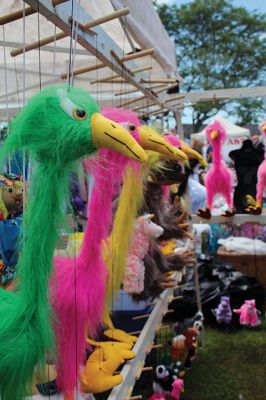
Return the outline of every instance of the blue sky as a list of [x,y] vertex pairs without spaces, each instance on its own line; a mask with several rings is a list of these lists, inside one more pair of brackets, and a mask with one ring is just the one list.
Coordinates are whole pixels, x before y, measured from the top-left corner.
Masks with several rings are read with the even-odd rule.
[[[265,12],[266,14],[266,1],[264,0],[231,0],[232,4],[236,5],[237,6],[242,6],[250,10],[252,10],[257,9],[258,11]],[[189,0],[158,0],[158,3],[165,4],[173,4],[173,3],[178,5],[188,3],[191,1]]]

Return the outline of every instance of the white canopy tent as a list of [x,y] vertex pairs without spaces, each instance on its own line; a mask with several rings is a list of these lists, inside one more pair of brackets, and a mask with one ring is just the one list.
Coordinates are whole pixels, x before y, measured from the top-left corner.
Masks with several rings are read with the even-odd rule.
[[[67,37],[45,46],[25,53],[25,60],[22,54],[12,58],[9,51],[15,48],[21,48],[25,45],[62,32],[50,20],[42,15],[36,13],[26,17],[24,23],[22,18],[4,25],[0,39],[0,67],[2,79],[0,81],[0,118],[4,120],[11,117],[19,111],[23,98],[28,99],[40,90],[40,83],[42,88],[55,84],[67,82],[60,77],[69,70],[70,47],[71,39]],[[175,46],[167,34],[156,12],[151,0],[80,0],[80,5],[91,18],[95,19],[111,13],[126,6],[131,10],[128,16],[107,22],[100,26],[108,36],[109,40],[107,46],[112,47],[116,44],[121,50],[120,54],[125,55],[137,49],[144,50],[150,47],[154,48],[154,53],[145,57],[136,59],[134,63],[136,68],[150,67],[151,69],[144,73],[134,75],[139,79],[144,76],[148,80],[154,80],[162,78],[183,81],[177,72]],[[110,68],[106,67],[75,76],[74,84],[88,90],[94,96],[101,105],[108,105],[119,106],[121,102],[143,96],[141,92],[137,92],[115,97],[115,93],[136,89],[129,83],[92,83],[93,81],[116,75]],[[72,61],[74,70],[84,67],[89,67],[101,62],[80,45],[73,42],[73,48]],[[7,15],[23,8],[23,0],[7,0],[0,3],[0,16]],[[99,40],[100,32],[97,28],[92,29],[99,34],[95,36],[95,48],[102,46]],[[83,16],[76,11],[74,18],[86,23]],[[55,7],[62,10],[71,2],[67,1]],[[132,107],[148,104],[143,102],[132,104]],[[131,70],[130,64],[125,65]],[[150,87],[151,83],[143,86]],[[162,96],[166,98],[172,98],[169,96]]]
[[[223,147],[223,156],[225,161],[229,161],[228,155],[230,151],[238,149],[242,146],[243,141],[249,138],[251,134],[250,133],[249,129],[248,129],[235,125],[220,115],[218,115],[213,118],[213,121],[217,120],[223,125],[225,129],[227,134],[227,138]],[[201,132],[190,135],[191,139],[207,142],[206,131],[205,127]]]

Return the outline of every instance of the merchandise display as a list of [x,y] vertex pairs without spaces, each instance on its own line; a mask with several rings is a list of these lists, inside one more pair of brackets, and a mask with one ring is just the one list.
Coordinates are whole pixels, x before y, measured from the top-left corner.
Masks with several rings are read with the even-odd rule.
[[[262,78],[257,73],[259,52],[257,47],[252,55],[247,45],[247,62],[243,64],[240,51],[238,76],[231,75],[236,59],[231,32],[245,32],[245,41],[260,42],[262,24],[254,24],[252,34],[244,29],[250,19],[236,17],[246,12],[244,7],[235,8],[228,3],[213,1],[189,0],[180,5],[164,0],[93,0],[89,2],[72,0],[8,0],[0,5],[2,33],[0,44],[2,79],[0,88],[0,400],[39,400],[47,398],[57,400],[201,400],[234,398],[221,390],[216,371],[224,363],[223,380],[229,379],[228,394],[233,387],[235,398],[252,398],[243,391],[249,384],[242,364],[255,355],[259,373],[254,369],[253,378],[264,374],[263,352],[265,324],[266,198],[266,122],[261,100],[266,94]],[[217,22],[223,27],[224,17],[220,8],[228,8],[228,20],[233,19],[229,29],[224,30],[224,47],[217,41],[221,34]],[[245,339],[247,348],[226,351],[234,341],[234,332]],[[205,52],[209,45],[210,19],[215,27],[211,51]],[[248,67],[249,56],[254,59],[254,75]],[[254,386],[263,387],[262,379],[257,379]],[[225,51],[226,67],[220,52],[221,47]],[[198,29],[207,43],[198,39]],[[266,18],[258,12],[253,19]],[[246,67],[251,79],[243,74]],[[243,376],[236,378],[241,367]],[[210,389],[214,379],[215,393]]]

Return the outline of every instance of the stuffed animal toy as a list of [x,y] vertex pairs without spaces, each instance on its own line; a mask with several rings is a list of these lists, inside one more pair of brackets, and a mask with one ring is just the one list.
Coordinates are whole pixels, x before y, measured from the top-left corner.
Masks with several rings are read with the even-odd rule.
[[176,400],[180,400],[181,395],[184,391],[184,381],[181,379],[176,379],[172,384],[172,386],[171,397]]
[[232,183],[231,171],[226,166],[222,158],[221,152],[223,144],[226,138],[226,131],[222,125],[219,121],[215,121],[206,127],[206,134],[208,139],[212,146],[213,150],[213,164],[206,176],[205,180],[205,184],[207,191],[207,206],[206,210],[200,209],[199,208],[198,215],[203,218],[210,219],[211,217],[211,211],[215,195],[221,194],[225,199],[228,206],[231,210],[227,210],[223,216],[229,217],[234,215],[235,211],[232,210],[233,204],[232,196],[233,192]]
[[8,218],[14,218],[17,214],[22,212],[23,191],[22,187],[22,183],[21,179],[17,176],[12,174],[7,174],[3,175],[0,175],[0,220],[4,220]]
[[258,311],[256,308],[256,302],[253,298],[252,300],[245,300],[245,303],[239,308],[241,309],[234,309],[233,312],[239,314],[240,314],[240,324],[248,326],[249,324],[251,327],[255,327],[261,324],[261,320],[258,317]]
[[84,370],[80,376],[80,387],[82,392],[89,393],[101,393],[111,389],[118,385],[122,382],[122,374],[113,375],[118,368],[124,361],[119,354],[114,354],[112,358],[104,359],[104,351],[101,347],[92,353],[88,359],[85,366]]
[[231,322],[232,316],[232,310],[230,304],[230,297],[226,296],[222,296],[220,300],[220,302],[217,309],[215,309],[215,313],[217,322],[221,324],[222,323],[228,324]]
[[184,342],[188,352],[187,357],[184,363],[184,368],[189,369],[191,368],[191,362],[195,357],[196,353],[197,341],[197,337],[199,334],[199,333],[198,329],[193,327],[194,328],[187,328],[184,332],[183,330],[183,334],[185,337],[185,342]]
[[[247,212],[254,214],[261,214],[262,210],[262,204],[263,196],[266,186],[266,153],[265,151],[264,160],[260,165],[258,169],[257,193],[256,196],[256,206],[251,206],[247,208]],[[266,120],[259,125],[259,128],[265,139],[266,136]]]
[[[176,393],[178,393],[177,386],[179,386],[176,381],[180,380],[179,376],[184,376],[184,371],[180,372],[179,369],[180,370],[181,363],[176,363],[172,365],[165,365],[161,364],[157,366],[155,371],[153,383],[153,390],[155,394],[160,394],[168,396],[170,396],[174,388],[176,388]],[[174,392],[175,394],[175,389]]]
[[11,130],[0,151],[1,162],[9,155],[24,149],[29,152],[32,161],[35,165],[27,206],[24,216],[25,245],[18,263],[18,287],[15,293],[0,290],[0,390],[1,398],[7,400],[21,400],[32,381],[35,366],[44,363],[45,354],[53,346],[53,336],[50,322],[51,312],[47,297],[48,281],[51,274],[53,253],[58,238],[57,227],[64,220],[62,204],[69,204],[68,181],[70,171],[75,170],[76,161],[93,153],[100,146],[116,148],[136,158],[145,160],[146,156],[143,151],[123,127],[101,116],[96,102],[83,90],[62,85],[51,87],[42,91],[34,97],[15,119],[11,126]]
[[124,277],[124,290],[130,293],[141,293],[144,289],[144,274],[145,268],[143,260],[147,253],[149,249],[150,241],[153,238],[158,238],[163,232],[163,228],[162,228],[150,220],[153,218],[153,214],[147,214],[138,218],[135,224],[134,238],[131,244],[129,255],[127,261],[126,269]]
[[184,321],[176,323],[174,326],[174,329],[177,335],[181,333],[186,329],[190,327],[194,327],[194,328],[198,329],[199,333],[200,333],[202,325],[203,320],[204,322],[204,317],[202,312],[200,311],[198,311],[192,318],[188,318],[184,319]]

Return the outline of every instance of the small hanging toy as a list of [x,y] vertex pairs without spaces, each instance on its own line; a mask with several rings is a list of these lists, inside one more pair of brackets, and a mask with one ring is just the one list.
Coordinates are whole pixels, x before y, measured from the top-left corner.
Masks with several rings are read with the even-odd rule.
[[224,324],[228,324],[231,322],[232,316],[232,310],[230,304],[230,297],[226,296],[222,296],[220,300],[220,302],[218,306],[215,310],[216,319],[219,324],[226,323]]
[[[252,214],[261,214],[262,210],[262,206],[263,196],[266,186],[266,153],[265,151],[264,160],[260,165],[258,169],[257,175],[258,177],[257,185],[256,204],[255,206],[249,206],[246,211]],[[266,137],[266,120],[259,125],[259,128],[265,139]]]
[[143,261],[149,249],[150,243],[151,238],[158,238],[162,234],[164,230],[158,225],[151,221],[154,215],[150,214],[146,214],[146,215],[139,217],[136,221],[133,241],[132,241],[129,255],[127,261],[126,269],[124,277],[124,290],[130,293],[141,293],[144,289],[144,277],[145,267]]
[[204,210],[200,208],[197,214],[200,218],[211,219],[211,211],[215,195],[223,195],[230,210],[226,211],[223,216],[229,217],[234,215],[235,211],[232,209],[233,205],[233,195],[232,178],[230,169],[227,167],[222,159],[222,146],[226,138],[226,131],[222,125],[219,121],[215,121],[206,127],[206,134],[208,139],[212,146],[213,156],[213,164],[206,176],[205,180],[205,184],[207,191],[207,208]]
[[12,218],[22,211],[22,205],[23,195],[22,182],[17,175],[9,174],[0,175],[0,220],[4,220],[8,218]]
[[254,299],[251,300],[245,300],[245,303],[238,309],[234,309],[233,312],[239,314],[240,314],[240,324],[242,325],[254,327],[261,325],[261,321],[258,317],[258,311],[256,308],[256,303]]

